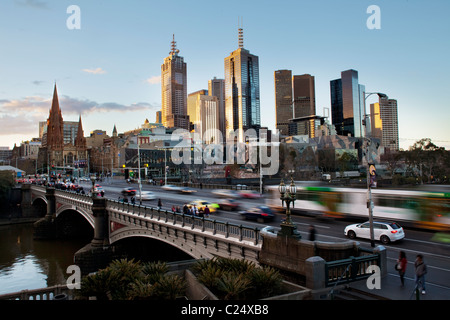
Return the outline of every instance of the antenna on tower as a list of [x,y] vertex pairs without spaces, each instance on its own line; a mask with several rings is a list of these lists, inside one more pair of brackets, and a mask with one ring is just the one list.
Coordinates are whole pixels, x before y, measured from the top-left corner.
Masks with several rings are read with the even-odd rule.
[[171,50],[170,54],[176,54],[180,51],[176,48],[176,42],[174,37],[174,33],[173,35],[173,39],[171,43]]
[[239,48],[244,48],[243,30],[243,19],[244,18],[240,17],[240,22],[239,20],[239,16],[238,18],[238,40]]

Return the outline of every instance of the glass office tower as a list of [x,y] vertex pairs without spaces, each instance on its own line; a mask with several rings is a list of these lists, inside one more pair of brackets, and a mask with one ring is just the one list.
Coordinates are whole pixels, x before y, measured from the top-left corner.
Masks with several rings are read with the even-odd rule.
[[260,124],[260,101],[259,78],[259,63],[258,56],[253,55],[247,50],[243,48],[243,41],[240,37],[239,46],[241,46],[224,59],[225,71],[225,123],[226,137],[232,131],[239,130],[239,141],[244,143],[243,131],[252,128],[259,132]]
[[330,81],[331,108],[332,110],[332,123],[335,125],[338,135],[350,135],[354,137],[364,137],[364,131],[362,123],[365,113],[365,86],[358,83],[358,72],[351,69],[341,72],[341,79],[338,79]]

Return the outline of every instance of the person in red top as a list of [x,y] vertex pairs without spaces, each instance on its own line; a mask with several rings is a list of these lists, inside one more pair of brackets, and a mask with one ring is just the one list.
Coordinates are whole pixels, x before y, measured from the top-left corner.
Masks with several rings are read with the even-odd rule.
[[406,271],[407,263],[406,255],[404,251],[400,251],[399,258],[397,261],[397,263],[396,268],[399,273],[401,282],[401,286],[404,287],[404,276]]

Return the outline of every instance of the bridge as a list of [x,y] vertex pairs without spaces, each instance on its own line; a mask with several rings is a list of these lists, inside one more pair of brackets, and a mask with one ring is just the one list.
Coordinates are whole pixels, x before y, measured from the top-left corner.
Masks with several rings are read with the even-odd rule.
[[[372,273],[366,273],[367,266],[377,264],[382,270],[382,274],[386,274],[386,253],[384,247],[378,247],[372,251],[362,250],[357,242],[351,241],[332,243],[289,238],[275,234],[264,234],[258,228],[163,210],[153,207],[121,202],[96,196],[91,196],[34,185],[23,185],[22,190],[22,206],[24,210],[45,212],[45,216],[35,223],[35,239],[56,238],[61,225],[56,223],[58,217],[68,210],[75,212],[93,228],[93,240],[75,254],[74,263],[80,266],[83,274],[95,271],[106,266],[114,257],[116,243],[123,239],[137,237],[145,237],[161,241],[179,249],[194,259],[209,259],[215,257],[246,259],[261,265],[270,265],[292,274],[302,277],[311,288],[329,287],[342,280],[350,281],[369,277]],[[343,273],[339,270],[349,269],[350,265],[351,272]],[[342,274],[340,278],[335,275]]]

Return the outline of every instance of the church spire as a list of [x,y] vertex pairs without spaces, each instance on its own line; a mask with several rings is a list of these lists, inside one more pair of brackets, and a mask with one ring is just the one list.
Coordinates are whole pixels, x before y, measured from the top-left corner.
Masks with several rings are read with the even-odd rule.
[[75,146],[79,149],[85,149],[86,147],[86,140],[84,136],[84,132],[83,130],[81,118],[81,114],[80,113],[79,120],[77,134],[77,136],[75,140]]
[[52,104],[50,110],[49,116],[47,120],[47,145],[50,149],[57,150],[62,150],[64,144],[63,135],[63,120],[59,104],[57,92],[57,87],[55,82]]

